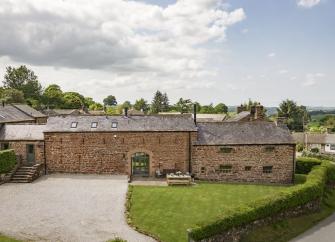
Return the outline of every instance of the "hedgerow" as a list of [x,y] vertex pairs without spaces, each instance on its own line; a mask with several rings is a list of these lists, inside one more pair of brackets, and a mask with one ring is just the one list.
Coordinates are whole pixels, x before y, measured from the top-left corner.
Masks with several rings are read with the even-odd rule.
[[316,158],[306,157],[298,157],[296,161],[296,173],[299,174],[308,174],[314,166],[319,165],[323,162],[322,161]]
[[14,150],[2,150],[4,151],[0,151],[0,174],[7,173],[11,171],[14,167],[16,164],[16,156]]
[[305,204],[311,201],[321,200],[323,196],[325,185],[328,180],[335,178],[335,166],[328,161],[324,161],[318,165],[312,167],[310,172],[307,176],[304,184],[294,186],[276,195],[267,197],[250,203],[247,205],[239,208],[224,215],[219,219],[210,223],[205,224],[193,229],[189,230],[189,235],[193,240],[198,241],[202,239],[209,238],[215,235],[219,234],[232,228],[245,225],[257,220],[272,216],[286,210],[294,208]]

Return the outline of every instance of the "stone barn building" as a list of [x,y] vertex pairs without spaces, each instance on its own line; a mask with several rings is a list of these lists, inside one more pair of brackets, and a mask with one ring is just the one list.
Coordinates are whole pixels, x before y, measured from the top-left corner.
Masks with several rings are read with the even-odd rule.
[[0,143],[6,143],[23,157],[28,157],[27,152],[33,151],[26,145],[34,145],[35,162],[43,162],[48,172],[89,173],[104,174],[124,174],[131,177],[140,176],[154,177],[158,174],[164,174],[178,171],[191,173],[198,179],[206,180],[236,182],[279,183],[291,183],[293,179],[295,162],[295,143],[288,129],[271,122],[256,120],[249,122],[198,122],[189,114],[178,115],[100,116],[67,116],[49,117],[47,125],[33,125],[28,129],[20,126],[20,130],[26,129],[22,134],[15,133],[14,125],[4,125],[1,130]]
[[287,129],[278,127],[272,122],[259,121],[257,122],[234,122],[212,123],[202,123],[198,125],[198,140],[193,144],[192,157],[192,171],[195,176],[200,179],[219,181],[228,181],[257,182],[262,183],[266,182],[271,183],[292,183],[295,166],[295,145],[293,140]]

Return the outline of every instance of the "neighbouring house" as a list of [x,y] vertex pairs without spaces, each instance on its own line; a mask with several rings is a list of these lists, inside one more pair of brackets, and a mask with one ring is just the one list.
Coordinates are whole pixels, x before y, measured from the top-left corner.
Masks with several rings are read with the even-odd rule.
[[78,109],[45,109],[47,110],[43,110],[43,113],[48,116],[50,117],[55,116],[66,116],[81,115],[81,111]]
[[264,108],[262,105],[258,104],[259,105],[252,106],[250,110],[246,110],[246,109],[247,108],[242,105],[237,107],[237,114],[234,116],[226,120],[226,122],[247,122],[259,120],[264,120]]
[[20,157],[20,160],[24,166],[31,166],[37,164],[44,164],[44,136],[43,132],[46,126],[47,125],[29,124],[6,124],[1,128],[0,133],[0,140],[1,150],[8,149],[15,149],[16,155]]
[[0,124],[11,123],[13,124],[18,123],[42,123],[46,123],[47,119],[47,116],[29,106],[30,105],[22,104],[5,104],[3,103],[0,107]]
[[226,114],[196,114],[197,123],[198,122],[224,122],[226,120],[227,116]]
[[266,182],[275,183],[292,183],[295,164],[295,143],[288,129],[279,127],[273,122],[258,121],[256,122],[234,122],[212,123],[202,123],[198,124],[198,138],[193,147],[192,154],[192,172],[197,177],[201,179],[220,181]]
[[[131,177],[142,176],[151,176],[178,171],[192,173],[196,178],[206,180],[244,182],[271,183],[291,183],[293,179],[295,158],[295,143],[288,129],[271,122],[262,121],[242,122],[198,122],[197,115],[186,114],[172,115],[129,115],[126,111],[124,116],[89,116],[91,115],[49,117],[47,125],[23,125],[18,128],[26,131],[19,134],[15,132],[14,125],[6,125],[2,127],[0,141],[8,147],[14,148],[17,153],[28,160],[29,155],[34,154],[36,163],[44,159],[44,164],[48,172],[86,173],[109,174],[124,174]],[[34,152],[27,145],[34,144]],[[44,156],[37,157],[42,152]]]
[[297,144],[302,144],[308,150],[312,150],[310,149],[316,148],[322,153],[331,154],[335,154],[335,134],[329,133],[325,133],[321,134],[321,133],[294,132],[292,135],[294,139]]

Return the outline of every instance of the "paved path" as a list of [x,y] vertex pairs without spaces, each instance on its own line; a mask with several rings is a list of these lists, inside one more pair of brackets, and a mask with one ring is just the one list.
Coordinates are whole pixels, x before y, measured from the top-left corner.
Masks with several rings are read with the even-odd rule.
[[335,212],[334,214],[322,221],[312,228],[291,241],[292,242],[334,242],[335,240]]
[[78,241],[82,242],[106,241],[118,236],[130,242],[152,242],[154,240],[131,229],[127,224],[124,217],[124,206],[128,184],[125,176],[69,175],[50,175],[41,178],[31,184],[5,184],[0,186],[0,233],[20,239],[39,241],[69,241],[74,242]]

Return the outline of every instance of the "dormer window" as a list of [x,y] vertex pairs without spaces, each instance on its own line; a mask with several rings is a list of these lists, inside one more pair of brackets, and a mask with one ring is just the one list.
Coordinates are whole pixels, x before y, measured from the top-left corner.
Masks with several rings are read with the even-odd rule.
[[97,122],[92,122],[91,124],[91,128],[97,128],[98,124]]
[[118,123],[116,122],[112,122],[112,128],[117,128]]
[[72,122],[71,124],[71,128],[77,128],[77,126],[78,122]]

